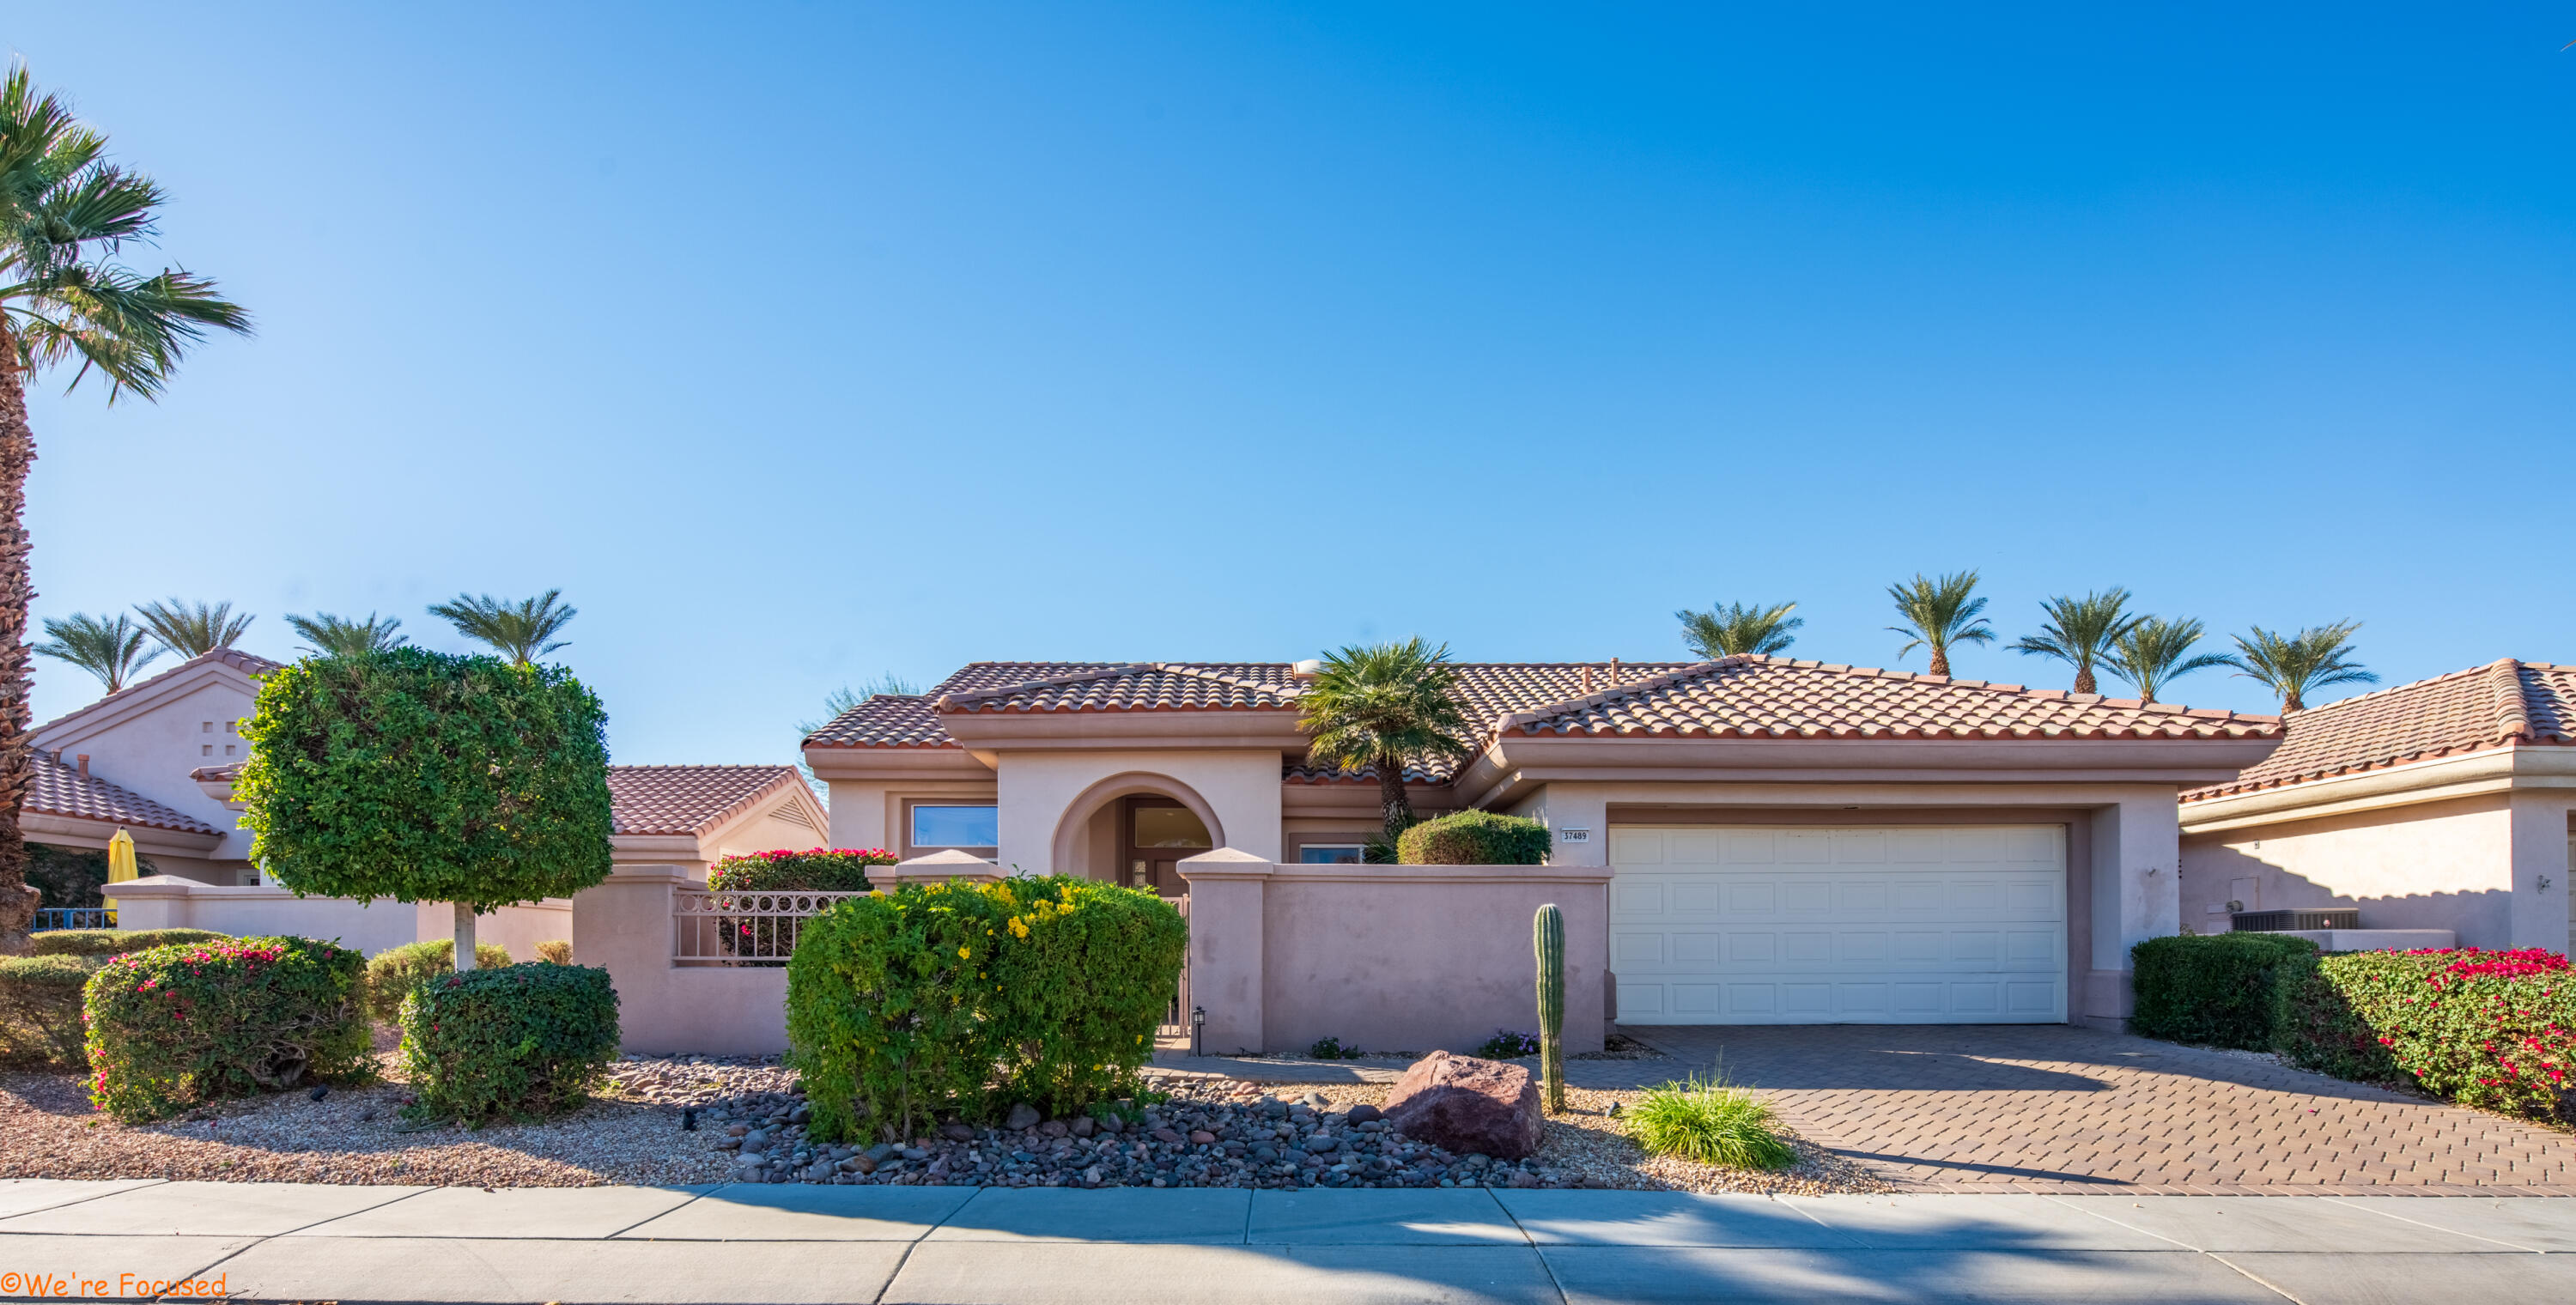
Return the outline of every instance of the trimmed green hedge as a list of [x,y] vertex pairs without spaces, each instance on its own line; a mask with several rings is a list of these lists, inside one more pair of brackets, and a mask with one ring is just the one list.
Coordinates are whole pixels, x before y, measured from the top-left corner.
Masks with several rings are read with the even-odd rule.
[[2132,948],[2134,1007],[2130,1028],[2139,1035],[2179,1042],[2259,1050],[2274,1044],[2274,977],[2284,962],[2315,957],[2315,943],[2289,934],[2248,933],[2162,937],[2142,941]]
[[80,1066],[84,1059],[83,993],[88,980],[106,961],[90,955],[55,954],[0,958],[0,1064],[32,1066]]
[[1024,1101],[1054,1116],[1137,1090],[1136,1070],[1150,1057],[1152,1037],[1172,998],[1187,945],[1187,926],[1176,910],[1153,893],[1089,880],[1055,876],[906,886],[894,892],[847,900],[806,925],[788,968],[788,1064],[800,1071],[814,1112],[808,1134],[823,1140],[848,1139],[862,1130],[908,1137],[941,1114],[988,1117],[1009,1103]]
[[155,1119],[208,1100],[298,1086],[308,1080],[360,1079],[372,1073],[371,1034],[359,1006],[365,957],[355,950],[304,938],[266,937],[172,945],[115,957],[102,964],[86,983],[84,1001],[92,1103],[122,1121]]
[[2278,1046],[2285,1058],[2306,1068],[2361,1081],[2411,1081],[2428,1092],[2474,1106],[2545,1118],[2568,1119],[2570,1076],[2576,1073],[2576,977],[2565,956],[2539,949],[2484,951],[2471,949],[2335,954],[2286,968],[2276,994]]
[[871,891],[873,886],[864,873],[869,866],[896,864],[898,858],[883,849],[814,849],[806,851],[770,851],[723,857],[710,868],[707,881],[710,892],[791,891]]
[[41,956],[52,955],[104,956],[171,945],[219,940],[229,935],[189,927],[151,930],[57,930],[34,934],[33,954]]
[[401,1008],[402,1050],[417,1099],[405,1112],[415,1118],[454,1118],[478,1125],[492,1118],[532,1118],[578,1108],[619,1051],[618,999],[605,969],[534,962],[428,978],[412,989]]
[[[376,1022],[390,1025],[398,1022],[403,1001],[421,981],[454,971],[455,940],[443,938],[424,940],[387,949],[367,962],[364,1000],[368,1015]],[[514,963],[505,946],[478,942],[473,950],[477,968],[504,968]]]
[[1427,865],[1543,865],[1551,843],[1548,828],[1539,821],[1472,809],[1412,825],[1396,841],[1401,864]]

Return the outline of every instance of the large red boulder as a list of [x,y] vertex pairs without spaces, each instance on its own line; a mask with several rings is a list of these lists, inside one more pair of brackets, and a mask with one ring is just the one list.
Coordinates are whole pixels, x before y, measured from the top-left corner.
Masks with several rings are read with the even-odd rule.
[[1542,1143],[1544,1121],[1537,1081],[1525,1067],[1512,1064],[1436,1051],[1409,1067],[1381,1108],[1388,1123],[1409,1137],[1455,1153],[1480,1153],[1500,1160],[1518,1160],[1536,1151]]

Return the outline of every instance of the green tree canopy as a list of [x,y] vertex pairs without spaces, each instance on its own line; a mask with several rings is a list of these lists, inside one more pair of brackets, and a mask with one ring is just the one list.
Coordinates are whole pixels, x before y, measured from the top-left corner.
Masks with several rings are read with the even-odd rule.
[[1803,619],[1790,616],[1797,604],[1792,602],[1764,608],[1742,603],[1715,605],[1708,611],[1680,610],[1675,615],[1682,625],[1685,643],[1697,656],[1709,659],[1745,654],[1773,655],[1784,651],[1795,642],[1791,632],[1804,625]]
[[2047,619],[2040,633],[2022,637],[2011,646],[2019,653],[2057,658],[2074,666],[2073,693],[2090,694],[2098,692],[2094,666],[2108,659],[2118,642],[2140,619],[2126,612],[2129,593],[2117,585],[2107,592],[2088,592],[2084,597],[2058,596],[2041,602]]
[[2285,635],[2254,626],[2249,635],[2234,637],[2239,652],[2227,660],[2244,676],[2255,679],[2280,696],[2282,713],[2305,709],[2304,697],[2313,690],[2343,684],[2378,682],[2379,677],[2354,660],[2350,637],[2361,626],[2359,621],[2341,621],[2324,626],[2303,628],[2294,635]]
[[1988,599],[1972,595],[1980,577],[1975,570],[1930,577],[1919,573],[1909,581],[1890,586],[1888,591],[1904,624],[1888,629],[1909,638],[1899,651],[1900,660],[1919,646],[1930,650],[1929,674],[1950,676],[1949,650],[1956,644],[1989,642],[1995,637],[1988,621],[1980,615]]
[[538,657],[569,645],[553,638],[579,614],[575,607],[559,604],[561,589],[550,589],[540,596],[511,603],[486,595],[460,595],[452,601],[431,606],[427,611],[451,622],[464,636],[491,646],[515,666],[528,666]]
[[479,911],[571,893],[599,882],[609,873],[611,820],[604,713],[596,697],[563,667],[516,668],[489,656],[459,656],[406,647],[361,656],[310,658],[268,675],[242,732],[252,749],[235,789],[267,870],[300,894],[458,903]]
[[315,654],[333,657],[353,657],[408,646],[408,638],[397,633],[401,624],[400,618],[380,617],[372,611],[362,623],[329,613],[317,613],[311,616],[289,614],[284,618],[289,627],[305,640]]
[[1414,822],[1403,779],[1406,765],[1469,756],[1469,727],[1455,694],[1457,674],[1447,663],[1446,645],[1434,648],[1418,636],[1405,641],[1347,647],[1324,658],[1319,673],[1301,696],[1301,727],[1310,734],[1309,758],[1319,764],[1351,768],[1374,767],[1380,787],[1386,839],[1393,840]]
[[2225,654],[2191,652],[2204,633],[2203,623],[2196,619],[2146,616],[2136,621],[2117,641],[2104,663],[2135,686],[2142,700],[2156,701],[2172,680],[2198,670],[2233,664]]

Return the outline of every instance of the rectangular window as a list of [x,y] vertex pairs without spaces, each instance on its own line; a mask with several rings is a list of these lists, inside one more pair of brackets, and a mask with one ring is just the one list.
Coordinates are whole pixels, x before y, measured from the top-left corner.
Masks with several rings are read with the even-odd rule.
[[226,721],[226,725],[228,734],[238,735],[238,719]]
[[209,744],[201,745],[201,756],[211,757],[213,754],[213,745]]
[[1301,864],[1345,864],[1354,865],[1363,863],[1364,846],[1360,844],[1310,844],[1301,846],[1299,860]]
[[925,848],[976,848],[995,847],[998,843],[997,807],[990,805],[975,806],[917,805],[912,808],[910,846]]
[[224,756],[230,756],[235,755],[237,745],[228,744],[224,746]]
[[213,721],[202,722],[201,732],[211,734],[213,727]]

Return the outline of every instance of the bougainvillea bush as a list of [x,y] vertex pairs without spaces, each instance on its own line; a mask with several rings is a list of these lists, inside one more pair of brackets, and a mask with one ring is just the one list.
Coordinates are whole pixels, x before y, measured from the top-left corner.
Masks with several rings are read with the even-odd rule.
[[[867,892],[873,889],[864,872],[871,866],[895,864],[898,858],[884,849],[814,849],[806,851],[777,850],[724,857],[709,870],[708,888],[719,895],[776,892]],[[781,958],[794,949],[803,920],[770,916],[720,916],[715,924],[720,942],[728,954],[746,957]],[[784,960],[759,960],[745,963],[763,966],[784,965]]]
[[413,987],[401,1006],[402,1052],[417,1098],[406,1112],[416,1118],[453,1118],[476,1124],[495,1118],[530,1119],[578,1108],[619,1051],[618,999],[605,969],[541,962],[433,976]]
[[350,1081],[372,1074],[371,1031],[360,1007],[365,957],[354,950],[301,937],[263,937],[174,945],[125,954],[108,961],[87,981],[84,1004],[93,1104],[126,1122],[159,1118],[203,1102],[260,1091],[293,1088],[311,1080]]
[[2540,949],[2497,951],[2457,949],[2349,953],[2284,965],[2276,1019],[2281,1053],[2303,1067],[2362,1081],[2411,1081],[2429,1092],[2470,1105],[2539,1117],[2566,1118],[2576,1070],[2576,976],[2564,955]]
[[904,1137],[943,1114],[985,1118],[1018,1101],[1061,1115],[1132,1091],[1178,980],[1188,932],[1179,913],[1153,893],[1089,880],[1056,876],[907,886],[893,892],[847,900],[808,924],[788,967],[788,1063],[801,1072],[815,1115],[809,1133],[829,1141],[887,1130]]

